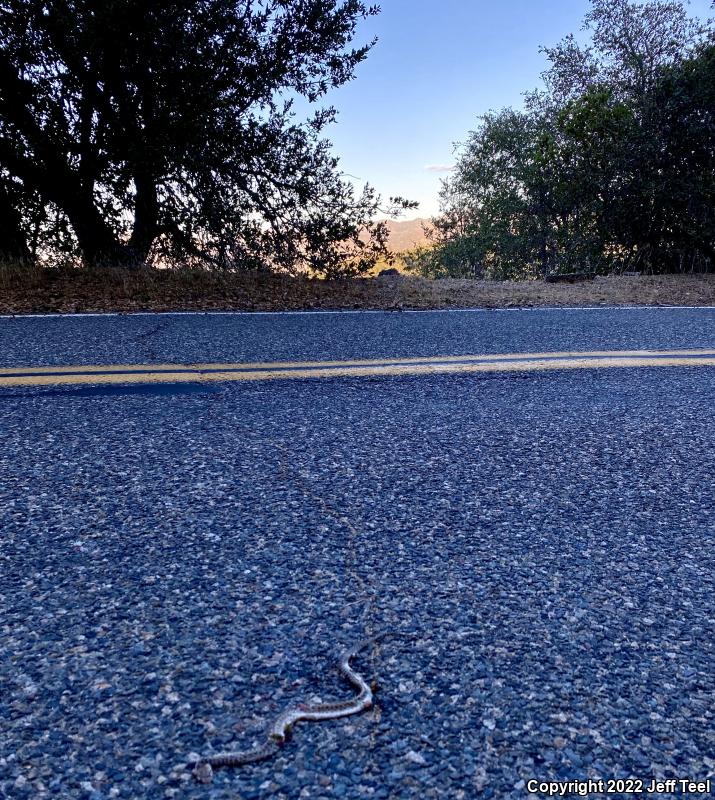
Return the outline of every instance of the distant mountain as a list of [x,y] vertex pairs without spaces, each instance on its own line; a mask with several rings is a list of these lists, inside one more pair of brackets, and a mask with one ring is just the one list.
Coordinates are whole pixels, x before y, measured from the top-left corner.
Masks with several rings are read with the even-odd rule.
[[398,252],[413,249],[417,246],[427,244],[428,240],[423,229],[423,225],[431,227],[428,219],[419,218],[412,220],[386,220],[390,234],[388,243],[391,250]]

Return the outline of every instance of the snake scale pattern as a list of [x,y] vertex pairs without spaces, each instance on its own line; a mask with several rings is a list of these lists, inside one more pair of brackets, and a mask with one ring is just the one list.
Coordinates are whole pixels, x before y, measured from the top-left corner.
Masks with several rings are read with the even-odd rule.
[[342,654],[338,663],[339,673],[359,692],[352,700],[310,706],[301,704],[287,709],[280,714],[267,732],[267,742],[263,745],[249,750],[225,752],[203,757],[189,765],[195,778],[203,784],[212,781],[214,769],[224,767],[236,767],[264,760],[275,755],[281,745],[285,743],[294,725],[300,721],[321,721],[341,718],[359,713],[372,707],[373,703],[373,690],[360,675],[351,668],[350,661],[361,650],[376,641],[376,636],[361,642]]

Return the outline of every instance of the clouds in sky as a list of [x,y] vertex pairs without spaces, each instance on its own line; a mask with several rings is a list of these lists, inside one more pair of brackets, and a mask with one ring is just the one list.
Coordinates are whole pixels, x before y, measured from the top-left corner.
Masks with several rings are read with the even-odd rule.
[[456,165],[431,164],[433,165],[426,165],[424,168],[425,171],[430,172],[442,173],[454,171]]

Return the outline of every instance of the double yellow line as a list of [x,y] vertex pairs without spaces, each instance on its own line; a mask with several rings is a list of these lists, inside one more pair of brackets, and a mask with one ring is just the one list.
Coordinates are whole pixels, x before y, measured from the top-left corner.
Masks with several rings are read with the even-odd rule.
[[715,367],[715,349],[700,350],[625,351],[560,352],[449,356],[338,361],[183,364],[114,365],[18,367],[0,368],[0,387],[63,385],[210,382],[335,377],[365,377],[391,375],[453,374],[480,372],[525,372],[551,370],[651,367]]

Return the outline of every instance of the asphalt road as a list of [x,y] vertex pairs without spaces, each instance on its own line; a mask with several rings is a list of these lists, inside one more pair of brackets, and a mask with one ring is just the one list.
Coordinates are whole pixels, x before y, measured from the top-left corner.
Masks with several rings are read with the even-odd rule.
[[[236,383],[0,388],[0,798],[527,798],[529,780],[715,779],[715,367],[651,368],[301,379]],[[365,359],[560,351],[705,349],[715,347],[715,308],[568,311],[0,318],[0,367]],[[354,661],[357,670],[380,685],[375,710],[333,722],[303,723],[274,760],[217,772],[212,784],[198,784],[184,767],[188,756],[260,743],[266,727],[288,704],[348,699],[353,693],[335,669],[335,653],[368,635],[384,636]]]

